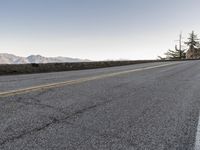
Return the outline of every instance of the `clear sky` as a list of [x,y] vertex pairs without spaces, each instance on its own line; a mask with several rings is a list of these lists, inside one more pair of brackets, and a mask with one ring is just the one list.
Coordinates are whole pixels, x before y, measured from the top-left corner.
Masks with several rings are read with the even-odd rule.
[[173,48],[176,40],[180,31],[182,31],[185,37],[193,30],[200,34],[200,21],[199,17],[200,13],[200,0],[0,0],[0,53],[10,53],[22,56],[27,56],[31,54],[38,54],[46,56],[61,56],[82,58],[86,58],[94,60],[117,59],[155,59],[159,55],[163,54],[169,48]]

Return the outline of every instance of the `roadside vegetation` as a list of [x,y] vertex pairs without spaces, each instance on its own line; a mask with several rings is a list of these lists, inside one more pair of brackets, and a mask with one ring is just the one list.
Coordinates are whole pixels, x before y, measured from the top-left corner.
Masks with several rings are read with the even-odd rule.
[[[165,57],[158,56],[159,59],[162,60],[174,60],[191,59],[195,59],[200,58],[200,45],[199,40],[197,36],[193,30],[192,33],[190,33],[188,38],[187,41],[183,42],[182,38],[182,34],[180,34],[178,42],[179,42],[178,45],[175,45],[175,49],[169,49],[164,55]],[[188,48],[185,48],[186,47]]]

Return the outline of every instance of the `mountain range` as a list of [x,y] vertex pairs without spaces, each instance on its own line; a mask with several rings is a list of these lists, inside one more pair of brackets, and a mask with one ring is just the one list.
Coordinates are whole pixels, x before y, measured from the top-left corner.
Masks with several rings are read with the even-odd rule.
[[0,64],[18,64],[35,63],[54,63],[71,62],[87,62],[90,60],[84,59],[73,58],[65,57],[46,57],[39,55],[31,55],[27,57],[22,57],[11,54],[4,53],[0,53]]

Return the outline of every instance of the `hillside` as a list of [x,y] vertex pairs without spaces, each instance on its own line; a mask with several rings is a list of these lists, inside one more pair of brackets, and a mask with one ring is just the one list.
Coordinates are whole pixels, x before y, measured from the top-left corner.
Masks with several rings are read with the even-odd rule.
[[22,57],[11,54],[4,53],[0,53],[0,64],[18,64],[35,63],[54,63],[59,62],[57,63],[64,62],[85,62],[90,60],[83,59],[85,60],[76,58],[62,57],[46,57],[39,55],[31,55],[27,57]]

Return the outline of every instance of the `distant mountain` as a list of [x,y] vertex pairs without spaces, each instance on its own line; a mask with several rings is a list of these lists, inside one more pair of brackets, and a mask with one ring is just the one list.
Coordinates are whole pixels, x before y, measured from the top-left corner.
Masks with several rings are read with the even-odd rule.
[[0,64],[18,64],[35,63],[51,63],[72,62],[85,62],[90,60],[84,59],[73,58],[65,57],[44,57],[40,55],[31,55],[27,57],[23,57],[12,55],[14,54],[0,53]]

